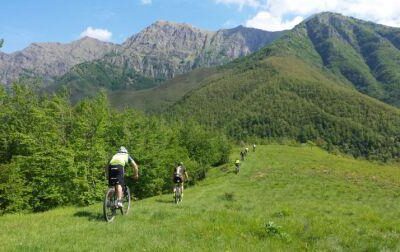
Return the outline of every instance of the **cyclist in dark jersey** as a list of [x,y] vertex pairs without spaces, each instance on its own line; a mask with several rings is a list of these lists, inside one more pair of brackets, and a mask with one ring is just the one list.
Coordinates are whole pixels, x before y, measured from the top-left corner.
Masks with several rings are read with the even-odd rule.
[[[185,167],[184,167],[182,162],[180,162],[178,166],[174,169],[173,180],[174,183],[179,183],[181,188],[182,196],[183,198],[184,181],[188,180],[189,179],[188,174]],[[175,186],[174,188],[174,194],[175,192]]]
[[138,166],[133,159],[128,153],[127,149],[125,147],[121,146],[118,151],[118,153],[114,155],[109,163],[108,170],[108,178],[109,186],[114,186],[117,193],[117,206],[122,208],[123,206],[122,200],[123,194],[122,186],[124,186],[124,169],[127,164],[129,164],[132,166],[134,174],[134,179],[138,179]]

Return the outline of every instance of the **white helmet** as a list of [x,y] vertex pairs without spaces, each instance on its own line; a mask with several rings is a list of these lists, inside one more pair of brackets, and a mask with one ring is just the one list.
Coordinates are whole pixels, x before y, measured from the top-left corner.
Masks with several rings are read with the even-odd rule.
[[128,150],[123,146],[121,146],[118,151],[120,153],[128,153]]

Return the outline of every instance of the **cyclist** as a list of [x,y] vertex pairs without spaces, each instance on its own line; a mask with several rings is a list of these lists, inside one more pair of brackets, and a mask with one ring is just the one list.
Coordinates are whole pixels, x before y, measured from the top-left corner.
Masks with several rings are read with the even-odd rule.
[[[183,166],[183,162],[179,162],[178,166],[174,169],[173,177],[173,181],[174,183],[178,183],[180,186],[181,191],[181,195],[183,198],[184,182],[185,181],[189,179],[188,174],[185,167]],[[173,191],[175,195],[175,186],[173,190]]]
[[247,146],[245,149],[245,154],[247,155],[249,151],[249,148]]
[[236,169],[236,173],[238,173],[240,168],[240,160],[238,159],[236,159],[235,164]]
[[117,199],[116,206],[122,209],[123,205],[122,200],[123,196],[123,192],[122,188],[124,185],[124,168],[128,163],[132,166],[134,174],[134,180],[138,179],[138,166],[133,159],[128,153],[127,149],[123,146],[121,146],[116,154],[112,158],[108,166],[108,178],[109,186],[114,186],[117,193]]
[[244,160],[245,154],[243,150],[242,149],[240,153],[241,159],[243,162]]
[[256,146],[256,144],[253,144],[253,152],[255,152]]

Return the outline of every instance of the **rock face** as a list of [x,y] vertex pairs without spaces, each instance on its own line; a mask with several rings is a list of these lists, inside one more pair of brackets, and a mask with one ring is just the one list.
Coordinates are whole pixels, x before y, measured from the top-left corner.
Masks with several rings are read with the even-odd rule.
[[240,26],[232,29],[220,30],[216,32],[212,32],[198,29],[186,24],[180,24],[163,21],[158,21],[139,33],[131,37],[123,44],[121,49],[118,54],[105,58],[106,61],[113,64],[128,66],[148,77],[156,78],[169,79],[178,74],[185,73],[199,67],[220,65],[228,62],[236,58],[247,55],[261,48],[281,36],[282,32],[271,32],[255,29],[247,28]]
[[21,51],[10,54],[0,53],[0,82],[8,84],[20,77],[42,77],[45,79],[62,75],[69,71],[71,67],[80,63],[101,58],[106,54],[119,47],[118,45],[107,43],[88,37],[84,37],[84,38],[67,44],[55,43],[33,43],[28,47]]
[[102,42],[91,38],[85,38],[68,44],[52,43],[35,43],[21,51],[10,54],[0,53],[0,82],[8,84],[20,77],[41,77],[48,79],[66,74],[72,67],[78,64],[95,60],[117,67],[133,70],[147,77],[158,79],[169,79],[178,74],[186,73],[198,67],[219,65],[230,61],[236,58],[247,55],[259,49],[281,36],[282,32],[269,32],[240,26],[232,29],[221,30],[214,32],[198,29],[186,24],[181,24],[163,21],[158,21],[137,34],[129,38],[121,45]]

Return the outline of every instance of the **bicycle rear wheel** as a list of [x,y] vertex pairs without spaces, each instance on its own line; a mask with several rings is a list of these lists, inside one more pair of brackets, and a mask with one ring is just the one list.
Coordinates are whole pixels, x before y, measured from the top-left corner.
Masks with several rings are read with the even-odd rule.
[[124,186],[124,191],[123,204],[123,208],[121,208],[121,213],[124,215],[128,214],[131,206],[131,197],[130,190],[128,186]]
[[174,196],[174,200],[175,204],[178,204],[181,200],[181,190],[180,186],[175,186],[175,191],[174,189],[175,193]]
[[116,209],[115,205],[116,197],[115,189],[113,188],[109,188],[106,193],[105,196],[103,204],[103,213],[104,217],[107,222],[111,222],[114,220],[116,213]]

